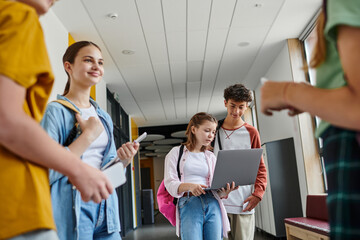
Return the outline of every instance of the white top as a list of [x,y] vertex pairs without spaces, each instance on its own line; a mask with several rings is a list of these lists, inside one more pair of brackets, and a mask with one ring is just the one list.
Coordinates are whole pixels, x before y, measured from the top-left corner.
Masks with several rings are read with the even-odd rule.
[[187,183],[192,183],[206,185],[207,187],[207,181],[209,174],[209,168],[205,157],[205,153],[203,152],[197,153],[189,152],[189,154],[184,166],[184,182]]
[[[221,127],[218,132],[220,136],[222,147],[223,150],[240,149],[251,149],[251,139],[250,134],[244,125],[238,129],[232,130],[228,130]],[[254,209],[250,211],[243,212],[243,208],[247,207],[242,205],[245,199],[251,195],[253,191],[253,185],[248,185],[244,186],[240,186],[239,189],[234,191],[230,193],[227,199],[222,199],[227,212],[233,214],[254,214]],[[214,152],[217,156],[219,149],[217,136],[216,139],[216,143],[214,148]]]
[[[165,158],[164,175],[164,185],[171,196],[178,198],[183,197],[184,192],[179,193],[178,190],[180,184],[184,182],[184,164],[188,161],[189,155],[189,151],[185,145],[184,149],[183,154],[179,163],[180,179],[178,177],[177,166],[180,146],[172,148]],[[216,191],[212,191],[213,195],[217,200],[219,204],[222,218],[222,222],[223,236],[227,238],[227,233],[230,229],[229,219],[228,219],[224,205]],[[211,151],[205,150],[204,154],[209,170],[208,180],[206,186],[212,182],[216,159],[215,155]],[[179,210],[176,206],[176,232],[177,236],[180,236],[180,219]]]
[[[97,139],[90,144],[90,145],[85,151],[82,156],[82,160],[86,163],[98,169],[99,169],[103,159],[103,155],[109,139],[105,130],[106,129],[104,129]],[[81,113],[81,117],[85,120],[88,120],[90,116],[91,117],[99,118],[93,105],[92,107],[92,104],[90,108],[80,109],[82,114]]]

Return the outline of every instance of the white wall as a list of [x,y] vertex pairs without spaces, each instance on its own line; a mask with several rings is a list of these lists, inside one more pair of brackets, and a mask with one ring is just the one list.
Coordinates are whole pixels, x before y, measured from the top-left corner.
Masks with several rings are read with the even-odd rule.
[[[51,9],[50,9],[48,13],[40,19],[44,32],[45,39],[50,60],[55,77],[55,82],[50,96],[49,101],[52,101],[56,99],[57,94],[62,94],[64,90],[67,80],[67,76],[63,67],[62,60],[63,55],[68,47],[68,31],[60,21]],[[106,81],[104,78],[96,87],[96,100],[100,107],[106,111],[107,102],[106,95]]]
[[62,62],[62,57],[65,52],[68,45],[68,32],[60,21],[50,8],[48,13],[44,16],[40,18],[41,23],[43,28],[48,52],[55,77],[55,81],[50,97],[49,101],[55,100],[57,94],[62,94],[64,90],[67,80],[67,76],[64,70]]
[[[256,107],[258,116],[259,130],[262,143],[293,137],[294,141],[296,158],[299,177],[300,190],[303,209],[305,215],[306,204],[307,188],[304,164],[299,129],[299,125],[298,116],[290,117],[287,115],[287,111],[276,112],[271,116],[266,116],[260,112],[261,106],[261,100],[260,85],[255,89],[256,101]],[[288,48],[287,43],[284,43],[284,46],[270,68],[268,70],[265,77],[273,81],[293,81],[291,70]]]
[[[107,105],[106,88],[106,83],[104,79],[101,82],[96,85],[96,101],[99,105],[104,111],[107,111]],[[128,121],[131,122],[131,120]],[[131,130],[131,127],[130,128]]]

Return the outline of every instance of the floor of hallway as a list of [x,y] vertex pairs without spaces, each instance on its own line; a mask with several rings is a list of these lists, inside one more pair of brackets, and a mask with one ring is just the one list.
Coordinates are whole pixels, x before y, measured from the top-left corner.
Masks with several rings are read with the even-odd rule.
[[[173,227],[161,213],[157,212],[155,214],[155,223],[153,224],[144,225],[137,229],[127,234],[126,237],[123,237],[123,240],[177,240],[181,239],[177,237],[175,231],[175,227]],[[254,240],[274,240],[275,238],[267,234],[260,231],[256,231],[255,234]]]

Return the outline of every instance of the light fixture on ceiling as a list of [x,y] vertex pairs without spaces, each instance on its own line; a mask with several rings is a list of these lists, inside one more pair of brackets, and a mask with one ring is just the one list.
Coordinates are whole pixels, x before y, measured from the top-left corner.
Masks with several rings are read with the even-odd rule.
[[187,130],[181,130],[183,131],[179,131],[171,133],[171,137],[178,138],[184,138],[188,137],[185,135],[186,131]]
[[245,47],[251,44],[248,42],[244,42],[246,41],[238,43],[238,46],[241,47]]
[[183,139],[169,138],[164,138],[166,139],[158,140],[154,141],[153,143],[157,145],[175,144],[182,143],[183,141]]
[[145,143],[146,141],[149,142],[158,140],[165,139],[165,136],[160,134],[147,134],[146,138],[144,140]]
[[116,13],[112,13],[108,14],[108,17],[112,19],[116,19],[118,16],[118,14]]
[[121,52],[125,55],[133,55],[135,52],[136,51],[128,50],[124,50]]
[[169,151],[170,150],[171,150],[173,146],[171,145],[153,145],[149,146],[146,146],[145,149],[148,150],[164,149]]

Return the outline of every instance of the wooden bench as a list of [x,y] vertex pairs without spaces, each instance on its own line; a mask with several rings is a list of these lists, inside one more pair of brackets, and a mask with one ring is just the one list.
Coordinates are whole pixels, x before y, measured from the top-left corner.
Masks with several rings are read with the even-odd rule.
[[306,240],[328,240],[330,233],[330,227],[328,221],[328,214],[326,204],[326,194],[320,195],[307,195],[306,212],[306,217],[290,218],[285,218],[285,226],[286,230],[287,240],[295,240],[299,239]]

